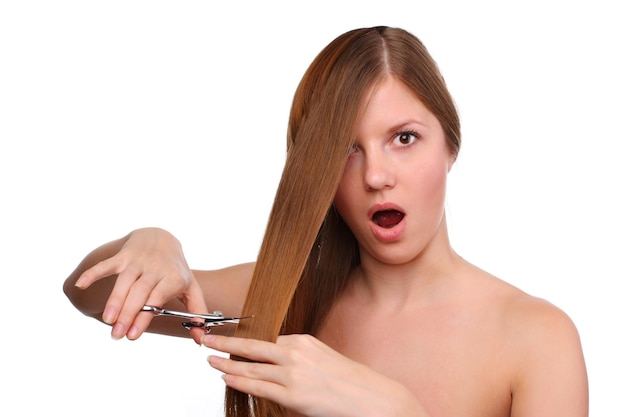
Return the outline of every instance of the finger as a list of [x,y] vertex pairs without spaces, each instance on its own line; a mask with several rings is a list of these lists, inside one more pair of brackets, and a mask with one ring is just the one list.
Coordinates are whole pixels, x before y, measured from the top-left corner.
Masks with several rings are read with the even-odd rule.
[[280,385],[284,385],[284,378],[281,377],[281,369],[279,365],[255,362],[247,362],[234,360],[212,355],[208,359],[209,363],[213,368],[222,372],[227,375],[240,376],[252,379],[275,383]]
[[141,274],[138,270],[129,269],[120,272],[116,279],[108,299],[107,300],[103,313],[103,321],[109,324],[115,323],[118,319],[123,306],[132,285],[140,278]]
[[[141,276],[132,283],[123,302],[118,318],[113,327],[112,334],[112,338],[120,338],[126,336],[132,340],[137,339],[147,328],[153,317],[153,314],[140,314],[144,305],[148,304],[148,299],[156,285],[156,281],[150,279],[143,276]],[[158,299],[151,303],[157,306],[162,306],[163,301]]]
[[227,385],[239,391],[259,397],[278,402],[279,399],[285,396],[286,390],[280,378],[280,367],[276,365],[236,361],[216,356],[209,356],[209,362],[212,367],[224,373],[223,378]]
[[215,350],[258,362],[272,363],[276,364],[280,363],[280,359],[282,354],[282,348],[274,343],[252,339],[213,335],[210,334],[203,337],[202,342],[205,346]]
[[[128,308],[130,313],[138,311],[141,312],[141,308],[145,305],[151,305],[161,307],[177,296],[184,303],[186,311],[198,314],[206,314],[208,311],[200,287],[196,285],[191,287],[188,293],[180,293],[181,285],[172,285],[172,280],[167,280],[160,277],[157,284],[153,287],[148,284],[152,281],[148,279],[142,283],[137,282],[130,291],[125,303],[124,308]],[[148,327],[155,315],[151,314],[137,314],[134,316],[134,321],[130,326],[126,335],[131,340],[137,339]],[[190,329],[190,336],[199,344],[202,336],[206,333],[204,327],[199,327]],[[198,318],[192,318],[191,321],[197,321],[203,323],[203,320]]]
[[285,398],[288,397],[286,388],[279,384],[275,383],[246,377],[227,374],[224,374],[222,377],[226,384],[230,387],[238,391],[255,396],[255,397],[264,398],[277,403],[286,403]]
[[82,289],[86,289],[96,281],[101,279],[118,273],[121,266],[118,259],[115,256],[102,261],[93,266],[82,273],[75,283],[75,286]]
[[[191,285],[190,291],[182,296],[182,300],[188,311],[200,314],[206,314],[209,312],[204,297],[204,295],[199,285],[194,280],[194,284]],[[205,333],[204,328],[191,328],[190,334],[197,344],[201,344],[201,340]]]

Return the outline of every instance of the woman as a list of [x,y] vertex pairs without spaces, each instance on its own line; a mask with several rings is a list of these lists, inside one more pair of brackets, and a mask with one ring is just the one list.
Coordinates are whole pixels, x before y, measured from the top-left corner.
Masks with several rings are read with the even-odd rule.
[[92,251],[65,283],[65,291],[80,311],[113,325],[112,336],[136,339],[145,330],[172,335],[186,334],[179,324],[157,320],[140,311],[143,304],[164,306],[202,313],[218,309],[229,315],[255,315],[238,326],[234,338],[193,329],[195,341],[231,355],[231,359],[210,356],[210,365],[223,372],[227,387],[227,416],[257,415],[356,416],[378,415],[445,416],[587,416],[587,378],[579,338],[573,322],[555,306],[533,297],[468,263],[454,252],[448,238],[444,208],[446,179],[460,149],[460,127],[455,107],[434,61],[417,38],[400,29],[378,27],[349,31],[331,42],[310,65],[295,94],[288,130],[288,157],[257,262],[216,271],[190,271],[176,238],[159,229],[142,229]]

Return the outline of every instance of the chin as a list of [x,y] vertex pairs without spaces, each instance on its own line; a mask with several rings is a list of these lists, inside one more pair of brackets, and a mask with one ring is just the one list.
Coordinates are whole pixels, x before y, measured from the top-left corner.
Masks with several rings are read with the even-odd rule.
[[[389,247],[382,251],[368,252],[365,256],[376,262],[393,266],[401,266],[410,264],[419,260],[421,256],[422,251],[403,251],[398,248]],[[360,257],[363,261],[363,252]]]

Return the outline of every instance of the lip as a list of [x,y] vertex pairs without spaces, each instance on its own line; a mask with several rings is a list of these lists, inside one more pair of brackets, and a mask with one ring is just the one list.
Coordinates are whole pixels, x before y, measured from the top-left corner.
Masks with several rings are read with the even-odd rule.
[[[378,240],[385,242],[392,242],[398,240],[402,235],[406,227],[406,212],[399,206],[390,202],[381,203],[373,205],[368,211],[369,222],[371,231]],[[404,214],[403,219],[398,224],[391,228],[385,228],[380,226],[373,221],[372,218],[377,211],[386,211],[388,210],[395,210]]]
[[384,202],[386,203],[379,203],[372,206],[368,211],[368,218],[371,219],[376,212],[381,211],[395,210],[400,212],[406,215],[406,212],[399,206],[393,203],[389,202]]

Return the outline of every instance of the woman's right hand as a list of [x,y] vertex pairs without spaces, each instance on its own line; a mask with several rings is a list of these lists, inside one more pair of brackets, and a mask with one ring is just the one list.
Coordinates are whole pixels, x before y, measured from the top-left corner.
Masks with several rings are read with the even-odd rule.
[[[167,231],[156,228],[145,228],[134,231],[125,238],[120,250],[81,273],[73,285],[83,291],[96,282],[117,274],[113,287],[102,312],[102,321],[112,325],[112,337],[118,339],[125,336],[130,339],[137,339],[148,327],[154,315],[140,311],[144,305],[162,306],[167,302],[176,298],[186,305],[187,310],[196,313],[208,313],[202,290],[186,261],[179,241]],[[203,333],[203,329],[192,329],[192,336],[198,343]]]

